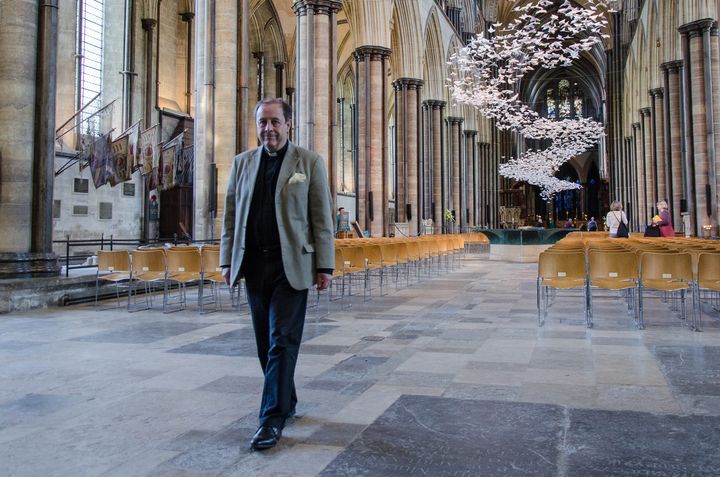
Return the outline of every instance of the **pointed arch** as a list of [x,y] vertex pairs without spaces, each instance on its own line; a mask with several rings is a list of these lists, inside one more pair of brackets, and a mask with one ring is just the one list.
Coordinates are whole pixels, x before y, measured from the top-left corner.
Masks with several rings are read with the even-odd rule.
[[441,29],[438,20],[436,7],[432,7],[425,29],[424,72],[423,70],[424,90],[427,98],[434,99],[440,99],[446,97],[443,93],[445,64],[445,55],[443,54]]
[[422,74],[422,59],[421,52],[418,46],[422,44],[421,26],[417,2],[409,0],[395,0],[394,5],[392,19],[391,47],[393,52],[390,59],[393,78],[410,77],[408,78],[420,78]]

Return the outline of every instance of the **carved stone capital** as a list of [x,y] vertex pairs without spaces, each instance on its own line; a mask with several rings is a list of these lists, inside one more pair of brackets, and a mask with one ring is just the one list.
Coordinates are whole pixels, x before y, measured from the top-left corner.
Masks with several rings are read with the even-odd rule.
[[361,46],[356,49],[353,54],[356,61],[359,62],[363,61],[366,59],[370,61],[379,61],[389,57],[392,51],[388,48],[377,46]]
[[464,130],[463,133],[464,136],[469,137],[471,138],[476,136],[477,135],[477,131],[475,130]]
[[679,71],[683,66],[683,60],[673,60],[675,61],[671,61],[665,62],[660,65],[660,69],[664,71],[665,70],[666,70],[671,73],[675,73]]
[[716,22],[710,18],[706,18],[704,19],[698,20],[679,26],[678,30],[681,35],[687,35],[691,37],[702,34],[703,31],[707,31],[716,26]]
[[641,128],[641,124],[638,122],[634,122],[636,123],[632,123],[632,128],[635,129],[639,129]]
[[337,0],[295,0],[291,7],[296,15],[297,16],[303,16],[312,13],[316,15],[328,15],[336,13],[339,11],[342,5],[341,1]]
[[419,89],[423,86],[424,82],[420,79],[410,78],[399,78],[393,82],[393,87],[394,85],[396,91],[400,90],[404,87],[411,90]]
[[661,86],[660,88],[658,88],[650,89],[648,92],[651,97],[661,99],[663,98],[664,90]]
[[464,122],[464,118],[460,117],[448,116],[446,119],[449,124],[457,124],[459,125],[463,123]]
[[649,107],[639,108],[639,112],[642,117],[650,116],[651,112],[650,108]]
[[427,107],[429,109],[439,109],[443,108],[446,104],[446,102],[441,100],[426,100],[423,102],[423,106]]

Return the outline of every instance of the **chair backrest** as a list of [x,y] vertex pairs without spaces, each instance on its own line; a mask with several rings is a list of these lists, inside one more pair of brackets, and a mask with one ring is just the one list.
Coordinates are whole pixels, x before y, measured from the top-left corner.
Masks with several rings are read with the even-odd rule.
[[362,246],[348,246],[335,250],[340,250],[343,262],[344,268],[347,269],[348,267],[359,268],[364,268],[364,252]]
[[220,267],[219,258],[219,248],[207,248],[204,245],[201,250],[201,271],[205,274],[219,272],[221,271]]
[[720,253],[716,252],[708,253],[710,252],[704,252],[698,255],[698,268],[697,273],[698,279],[698,283],[701,288],[707,288],[708,282],[715,282],[715,290],[717,287],[717,282],[720,282]]
[[418,240],[411,240],[406,243],[407,254],[409,261],[415,261],[420,259],[420,246]]
[[132,252],[132,270],[133,274],[148,272],[165,272],[166,268],[165,257],[165,253],[164,249],[148,249],[147,250],[137,249]]
[[127,250],[104,251],[102,250],[96,252],[97,260],[98,273],[107,272],[130,272],[130,256]]
[[379,245],[363,245],[363,250],[367,263],[380,266],[383,262],[383,258],[382,251]]
[[580,251],[554,252],[545,251],[540,254],[538,264],[538,278],[554,279],[561,278],[574,279],[586,277],[586,260],[584,252]]
[[692,268],[692,261],[690,253],[666,253],[646,252],[641,255],[641,280],[655,280],[676,281],[680,280],[689,282],[693,279]]
[[393,264],[393,265],[397,263],[397,243],[387,242],[389,243],[382,243],[379,245],[381,253],[382,262],[387,265]]
[[591,280],[608,278],[622,280],[637,279],[639,275],[637,256],[634,252],[628,251],[622,251],[590,250],[588,256],[588,275]]
[[171,248],[166,251],[167,265],[167,271],[170,273],[174,272],[197,273],[201,272],[201,256],[198,248],[189,247],[179,249]]
[[342,275],[344,268],[344,263],[343,259],[342,250],[340,247],[336,247],[334,255],[335,259],[334,264],[335,262],[334,268],[333,275]]

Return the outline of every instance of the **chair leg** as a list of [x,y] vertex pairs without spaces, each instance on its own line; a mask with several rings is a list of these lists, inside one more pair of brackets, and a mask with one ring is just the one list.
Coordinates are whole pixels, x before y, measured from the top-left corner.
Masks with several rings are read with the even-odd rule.
[[637,293],[638,295],[638,313],[636,321],[636,325],[638,329],[644,329],[643,302],[643,295],[642,284],[639,284]]

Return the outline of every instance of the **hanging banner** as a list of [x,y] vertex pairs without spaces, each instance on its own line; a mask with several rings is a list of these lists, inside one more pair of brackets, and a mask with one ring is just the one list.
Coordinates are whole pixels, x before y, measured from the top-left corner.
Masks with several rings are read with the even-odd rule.
[[161,151],[160,158],[160,162],[158,172],[158,190],[167,190],[173,188],[176,184],[175,171],[178,158],[181,154],[182,150],[182,144],[183,132],[177,136],[164,144]]
[[140,168],[140,152],[139,148],[140,132],[140,121],[138,121],[130,127],[127,132],[128,140],[128,156],[127,165],[130,175]]
[[194,156],[194,148],[192,145],[182,149],[181,153],[178,157],[176,169],[176,185],[192,185],[193,178]]
[[159,129],[158,124],[141,132],[139,142],[140,163],[143,176],[144,175],[151,174],[154,166],[156,166],[159,161],[159,156],[158,145],[159,141],[158,136]]
[[88,157],[89,165],[95,187],[98,188],[107,183],[107,163],[112,161],[112,157],[110,145],[110,134],[108,133],[99,137],[92,145],[92,154]]
[[108,176],[108,183],[113,187],[118,184],[130,180],[131,171],[128,162],[129,136],[126,135],[114,141],[111,146],[112,152],[112,159],[108,164],[107,172]]

